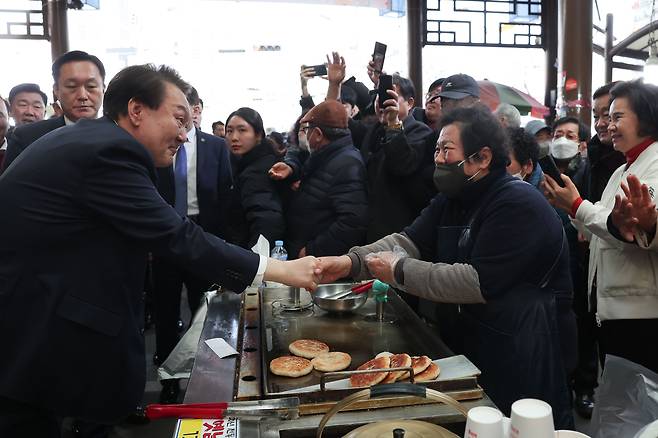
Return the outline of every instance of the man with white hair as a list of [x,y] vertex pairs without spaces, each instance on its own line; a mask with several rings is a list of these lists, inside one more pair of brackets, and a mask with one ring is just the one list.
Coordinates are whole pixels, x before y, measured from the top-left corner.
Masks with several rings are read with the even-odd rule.
[[507,103],[501,103],[494,112],[494,114],[501,123],[503,127],[508,128],[520,128],[521,124],[520,113],[518,109],[512,105]]

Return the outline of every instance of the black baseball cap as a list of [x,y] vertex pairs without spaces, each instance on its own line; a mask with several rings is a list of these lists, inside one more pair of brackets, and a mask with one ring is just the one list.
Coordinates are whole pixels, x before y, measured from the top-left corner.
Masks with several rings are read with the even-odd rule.
[[470,76],[462,73],[450,76],[444,80],[441,91],[439,94],[440,97],[444,97],[450,99],[462,99],[468,96],[472,96],[478,98],[480,97],[479,87],[476,81]]

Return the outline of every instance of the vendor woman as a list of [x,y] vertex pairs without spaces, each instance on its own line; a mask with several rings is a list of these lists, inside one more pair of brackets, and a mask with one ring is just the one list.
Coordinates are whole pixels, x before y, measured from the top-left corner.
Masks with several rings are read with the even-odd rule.
[[[322,258],[324,270],[323,282],[349,276],[359,280],[374,277],[412,294],[437,302],[459,304],[456,329],[460,343],[452,346],[456,353],[464,353],[481,371],[480,384],[500,409],[509,415],[512,402],[522,398],[539,398],[551,404],[556,427],[560,429],[573,426],[567,377],[574,367],[576,356],[576,328],[571,306],[572,296],[567,247],[560,218],[537,189],[505,173],[509,154],[504,130],[487,108],[478,107],[454,109],[445,116],[436,148],[434,182],[439,193],[412,224],[400,233],[387,236],[370,245],[353,248],[346,256]],[[395,245],[402,246],[407,255],[392,251]]]

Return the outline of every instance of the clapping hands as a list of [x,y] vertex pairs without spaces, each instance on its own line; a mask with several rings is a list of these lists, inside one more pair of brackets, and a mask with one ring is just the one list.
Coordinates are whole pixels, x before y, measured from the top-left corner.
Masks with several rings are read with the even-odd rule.
[[617,194],[615,197],[615,204],[611,213],[611,219],[613,223],[617,228],[624,239],[630,242],[634,241],[636,231],[641,230],[651,235],[655,235],[658,216],[656,209],[656,205],[651,196],[648,186],[641,183],[636,175],[629,175],[627,179],[627,183],[622,182],[621,186],[624,196]]

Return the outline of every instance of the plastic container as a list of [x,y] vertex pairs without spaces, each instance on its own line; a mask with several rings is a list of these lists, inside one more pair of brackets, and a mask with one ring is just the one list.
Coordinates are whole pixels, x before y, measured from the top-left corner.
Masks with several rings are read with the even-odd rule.
[[280,240],[276,240],[278,241],[275,241],[275,246],[272,250],[271,253],[271,257],[279,260],[286,261],[288,257],[288,254],[286,250],[283,246],[284,241]]

